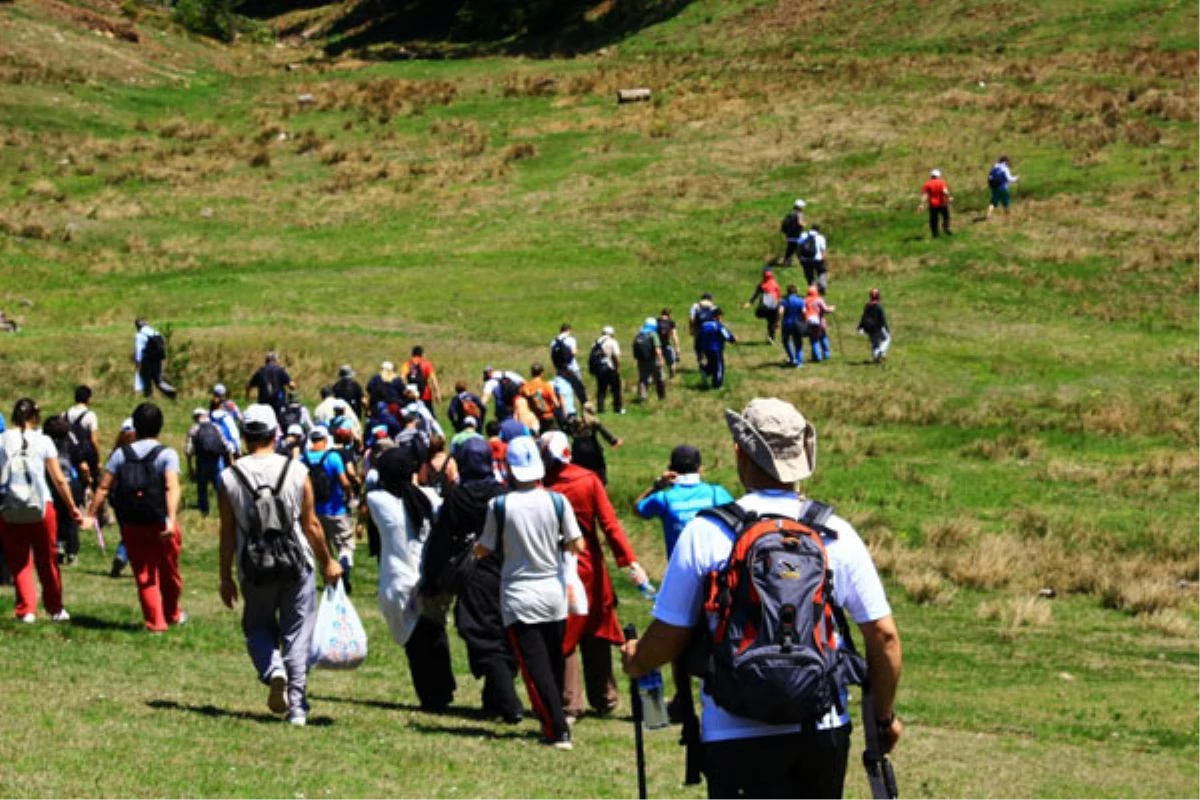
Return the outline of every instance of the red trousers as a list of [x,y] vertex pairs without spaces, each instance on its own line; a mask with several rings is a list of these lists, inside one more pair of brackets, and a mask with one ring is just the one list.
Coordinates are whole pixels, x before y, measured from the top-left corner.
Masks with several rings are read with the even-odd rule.
[[121,535],[137,585],[139,598],[147,630],[158,632],[167,630],[169,624],[178,623],[180,616],[179,600],[182,592],[182,580],[179,568],[179,558],[181,547],[181,533],[178,526],[170,537],[162,537],[162,524],[121,523]]
[[58,613],[63,607],[61,578],[55,555],[57,523],[56,512],[53,503],[47,503],[44,520],[31,523],[10,523],[0,520],[0,538],[3,542],[4,555],[10,571],[13,576],[16,593],[15,615],[19,618],[36,611],[36,595],[33,574],[35,566],[42,589],[44,609],[51,615]]

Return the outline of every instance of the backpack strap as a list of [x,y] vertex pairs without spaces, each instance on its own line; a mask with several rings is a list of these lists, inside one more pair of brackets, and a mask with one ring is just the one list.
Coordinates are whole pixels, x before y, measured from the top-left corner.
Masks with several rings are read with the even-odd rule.
[[239,483],[241,483],[244,488],[251,497],[253,497],[257,494],[257,490],[253,487],[251,485],[248,478],[236,463],[230,467],[230,471],[234,474]]
[[284,484],[288,475],[291,464],[291,460],[289,458],[285,463],[280,472],[280,474],[273,491],[274,495],[277,497],[281,496]]
[[560,535],[560,544],[563,539],[564,505],[565,499],[560,493],[553,491],[548,491],[550,498],[555,509]]
[[503,560],[503,535],[506,518],[506,494],[499,494],[494,497],[493,510],[496,526],[496,547],[495,551]]
[[813,528],[826,537],[836,539],[838,534],[828,527],[827,523],[834,513],[833,506],[810,499],[797,521]]
[[697,516],[713,519],[731,529],[737,538],[746,522],[754,515],[743,508],[735,501],[700,511]]

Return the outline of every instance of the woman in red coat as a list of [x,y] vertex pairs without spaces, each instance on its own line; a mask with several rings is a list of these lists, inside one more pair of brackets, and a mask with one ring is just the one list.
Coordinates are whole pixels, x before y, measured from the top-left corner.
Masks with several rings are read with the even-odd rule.
[[617,601],[608,575],[599,535],[602,530],[619,568],[627,569],[635,585],[640,586],[648,582],[601,482],[595,473],[572,463],[568,439],[561,431],[544,435],[542,442],[547,470],[544,486],[564,495],[571,505],[586,543],[586,552],[578,556],[578,573],[588,595],[588,615],[568,617],[563,651],[567,657],[564,681],[564,709],[567,716],[579,717],[584,711],[582,684],[586,686],[587,703],[598,715],[608,714],[618,706],[619,694],[612,670],[611,654],[613,646],[622,644],[624,640],[616,612]]

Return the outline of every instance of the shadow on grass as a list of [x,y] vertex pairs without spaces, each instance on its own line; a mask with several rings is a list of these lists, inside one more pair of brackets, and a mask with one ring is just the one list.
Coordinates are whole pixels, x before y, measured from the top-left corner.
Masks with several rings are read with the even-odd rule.
[[310,694],[311,699],[323,702],[343,703],[370,707],[388,711],[429,714],[435,716],[444,716],[477,721],[482,721],[495,717],[479,708],[452,706],[436,711],[423,709],[418,705],[384,700],[329,696]]
[[527,739],[536,740],[541,737],[536,730],[515,728],[510,730],[499,730],[477,725],[458,726],[433,724],[417,720],[413,720],[408,723],[408,728],[421,733],[428,733],[445,734],[476,739],[480,738],[501,739]]
[[140,633],[145,625],[135,622],[117,622],[84,614],[72,614],[70,624],[72,628],[87,630],[121,631],[133,633]]
[[[264,724],[280,725],[284,724],[281,718],[270,714],[224,709],[210,704],[202,705],[187,704],[169,700],[148,700],[146,705],[156,710],[177,711],[196,714],[215,719],[237,719]],[[308,726],[322,727],[331,726],[334,722],[331,718],[323,716],[314,718],[310,716],[307,721]]]

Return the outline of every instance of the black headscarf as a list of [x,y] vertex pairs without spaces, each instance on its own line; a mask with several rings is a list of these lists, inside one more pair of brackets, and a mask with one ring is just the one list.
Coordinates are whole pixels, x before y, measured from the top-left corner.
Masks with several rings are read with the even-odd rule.
[[399,445],[384,452],[375,464],[382,488],[402,500],[411,526],[419,530],[425,522],[433,520],[433,507],[431,501],[413,482],[413,478],[422,463],[419,447]]

